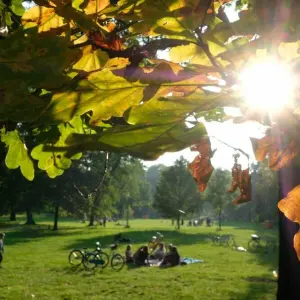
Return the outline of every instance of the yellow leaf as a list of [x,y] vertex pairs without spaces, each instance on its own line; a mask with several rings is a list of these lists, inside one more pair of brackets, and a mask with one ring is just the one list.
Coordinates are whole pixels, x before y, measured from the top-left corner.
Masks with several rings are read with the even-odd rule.
[[93,50],[91,45],[89,45],[83,48],[83,55],[79,61],[73,66],[73,69],[87,71],[85,72],[90,72],[98,70],[107,62],[109,58],[106,52],[103,51],[99,49]]
[[299,42],[296,42],[292,43],[280,43],[278,50],[278,52],[282,59],[286,61],[289,61],[300,57],[300,46]]
[[35,6],[26,11],[22,17],[21,21],[24,26],[30,23],[34,23],[39,28],[38,31],[41,32],[49,31],[49,30],[62,27],[62,26],[66,25],[64,18],[56,14],[54,8],[50,8],[41,6]]

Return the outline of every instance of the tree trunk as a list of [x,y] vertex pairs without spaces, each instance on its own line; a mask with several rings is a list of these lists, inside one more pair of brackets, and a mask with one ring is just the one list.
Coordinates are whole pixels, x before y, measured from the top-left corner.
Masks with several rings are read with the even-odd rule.
[[[277,300],[298,300],[300,296],[299,292],[300,272],[300,263],[297,257],[293,244],[293,239],[295,234],[299,229],[299,225],[289,220],[280,211],[279,216],[279,236],[280,240],[279,257],[279,276],[278,283]],[[287,168],[281,169],[279,173],[279,184],[280,188],[279,193],[279,200],[286,197],[287,193],[300,183],[300,168],[291,167]]]
[[183,227],[184,223],[184,219],[181,219],[181,224]]
[[177,219],[177,229],[180,230],[180,216],[178,216]]
[[219,217],[219,226],[218,230],[221,231],[222,230],[221,226],[222,228],[222,211],[220,208]]
[[16,221],[16,212],[12,209],[10,213],[10,221]]
[[58,223],[59,211],[59,207],[58,203],[55,207],[54,218],[54,222],[53,229],[54,231],[58,230]]
[[172,225],[174,225],[174,219],[172,219]]
[[126,228],[129,228],[129,204],[127,204],[126,217]]
[[28,209],[26,211],[26,221],[25,225],[36,225],[35,221],[34,221],[32,212]]
[[94,213],[91,213],[90,218],[89,225],[87,226],[94,226],[94,222],[95,218]]

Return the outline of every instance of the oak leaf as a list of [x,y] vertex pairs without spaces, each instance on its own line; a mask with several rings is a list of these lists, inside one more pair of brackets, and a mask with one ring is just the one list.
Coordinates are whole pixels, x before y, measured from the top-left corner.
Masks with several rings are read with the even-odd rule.
[[199,155],[196,156],[192,163],[189,164],[188,167],[190,170],[194,179],[196,182],[201,193],[202,192],[206,189],[206,187],[208,182],[211,176],[214,169],[212,165],[210,160],[214,153],[215,152],[211,150],[211,146],[209,138],[203,138],[200,143],[195,145],[191,147],[191,151],[199,151]]
[[[290,220],[299,224],[300,224],[300,184],[293,189],[289,192],[285,198],[279,201],[278,206],[279,210]],[[298,258],[300,262],[300,232],[297,232],[294,237],[294,247],[298,257]]]

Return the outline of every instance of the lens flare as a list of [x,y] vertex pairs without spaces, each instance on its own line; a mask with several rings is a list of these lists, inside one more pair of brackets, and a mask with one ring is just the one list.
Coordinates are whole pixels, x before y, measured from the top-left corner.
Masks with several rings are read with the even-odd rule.
[[295,77],[286,65],[283,64],[274,60],[270,60],[252,65],[248,67],[242,72],[240,77],[241,81],[241,90],[245,100],[247,101],[250,106],[268,111],[277,111],[287,105],[292,104],[295,86]]

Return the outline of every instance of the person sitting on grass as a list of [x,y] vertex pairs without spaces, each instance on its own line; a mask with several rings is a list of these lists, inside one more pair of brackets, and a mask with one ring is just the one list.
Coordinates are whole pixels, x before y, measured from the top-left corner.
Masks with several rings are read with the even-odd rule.
[[152,252],[151,257],[152,259],[156,259],[160,261],[163,260],[164,257],[166,253],[166,251],[164,243],[160,242],[162,243],[159,243],[156,249]]
[[141,246],[135,253],[133,256],[134,262],[137,266],[142,266],[147,265],[147,262],[149,257],[148,246]]
[[180,256],[178,252],[177,247],[176,247],[171,244],[169,246],[169,251],[164,257],[162,261],[159,265],[159,266],[163,267],[167,267],[176,266],[180,264]]
[[4,247],[4,243],[5,233],[0,233],[0,265],[3,259]]
[[126,249],[125,254],[126,263],[133,263],[134,261],[132,251],[132,246],[129,244]]

